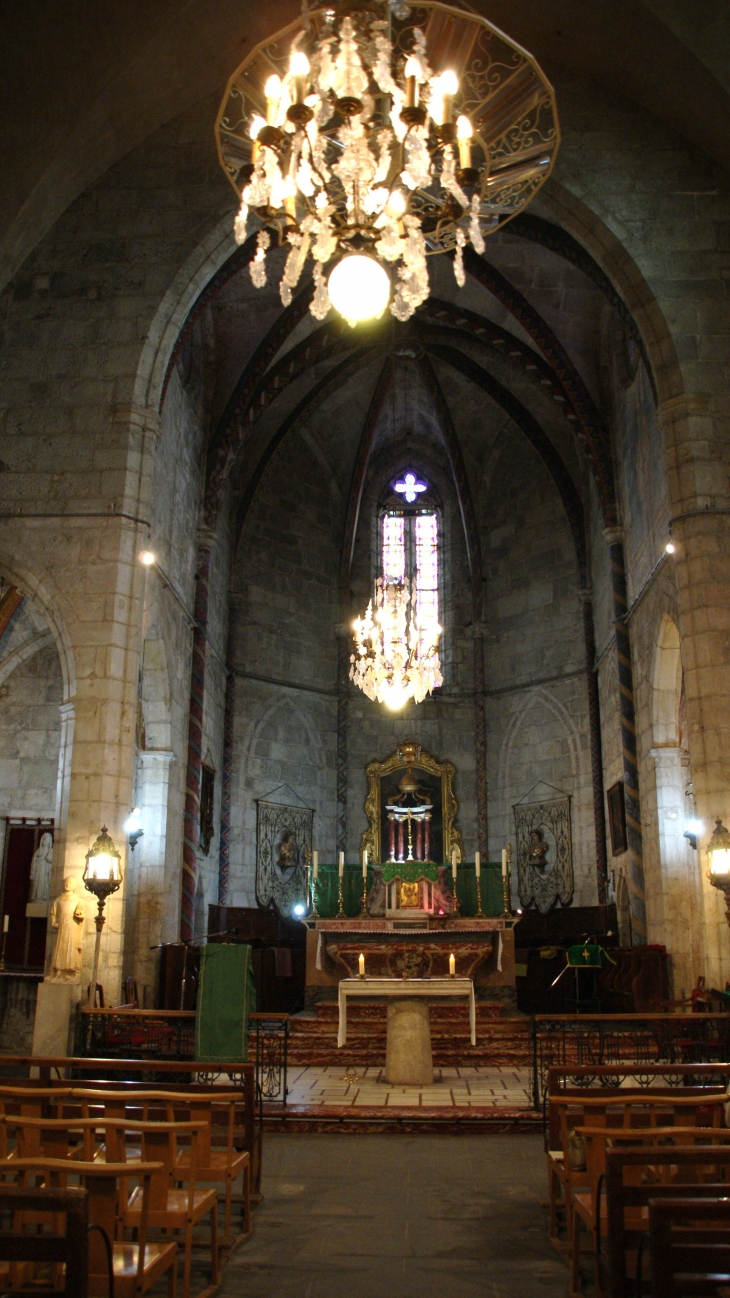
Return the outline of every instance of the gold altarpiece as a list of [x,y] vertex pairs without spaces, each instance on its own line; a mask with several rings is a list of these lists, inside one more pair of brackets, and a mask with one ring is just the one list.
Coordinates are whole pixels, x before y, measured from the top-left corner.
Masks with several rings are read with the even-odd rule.
[[383,834],[383,809],[387,802],[393,777],[399,773],[422,772],[435,796],[434,801],[435,821],[440,831],[432,839],[432,859],[437,863],[450,862],[455,848],[459,864],[463,859],[462,836],[455,824],[459,806],[454,790],[455,766],[448,761],[440,762],[413,740],[406,740],[385,760],[371,762],[366,769],[368,789],[364,807],[369,826],[361,836],[361,852],[367,849],[369,862],[380,865],[388,859]]

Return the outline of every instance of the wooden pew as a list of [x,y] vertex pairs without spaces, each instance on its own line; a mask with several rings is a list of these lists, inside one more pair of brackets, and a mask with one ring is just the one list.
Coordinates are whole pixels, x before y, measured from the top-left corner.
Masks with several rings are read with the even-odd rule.
[[602,1285],[610,1278],[611,1298],[634,1298],[636,1258],[640,1239],[649,1227],[649,1202],[676,1199],[714,1199],[727,1197],[730,1190],[730,1146],[704,1145],[699,1148],[679,1148],[609,1149],[606,1156],[606,1238],[602,1234],[597,1255]]
[[[650,1199],[648,1205],[651,1294],[663,1298],[676,1298],[690,1290],[694,1294],[718,1295],[720,1285],[730,1285],[730,1199],[671,1198],[663,1200]],[[646,1289],[646,1284],[639,1286],[639,1298]]]
[[[213,1078],[221,1078],[220,1090],[235,1090],[241,1093],[234,1138],[235,1147],[250,1153],[252,1193],[259,1195],[262,1170],[262,1128],[256,1101],[255,1068],[253,1063],[225,1062],[210,1064],[193,1061],[176,1061],[145,1059],[116,1059],[71,1057],[9,1056],[0,1057],[0,1075],[4,1068],[37,1072],[37,1076],[24,1079],[8,1078],[7,1085],[14,1086],[50,1088],[55,1084],[66,1086],[71,1078],[79,1085],[129,1089],[143,1085],[145,1089],[199,1091],[205,1093],[220,1086]],[[216,1132],[213,1142],[223,1145],[228,1137]],[[128,1081],[130,1075],[140,1074],[141,1081]],[[152,1080],[161,1077],[164,1081]]]

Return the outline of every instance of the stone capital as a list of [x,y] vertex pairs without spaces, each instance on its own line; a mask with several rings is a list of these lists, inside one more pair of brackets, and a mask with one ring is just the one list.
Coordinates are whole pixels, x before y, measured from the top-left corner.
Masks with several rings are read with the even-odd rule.
[[709,405],[707,397],[700,393],[683,393],[659,403],[657,407],[657,416],[661,423],[669,423],[692,416],[705,416],[709,414]]
[[217,539],[215,530],[204,526],[199,526],[197,530],[197,537],[196,537],[198,549],[206,551],[212,551],[215,547]]
[[150,766],[170,764],[176,760],[176,755],[172,750],[160,749],[143,749],[138,754],[138,760],[142,766]]
[[612,526],[603,529],[603,533],[604,539],[609,546],[623,543],[624,535],[622,527],[618,526]]
[[658,745],[649,749],[649,756],[657,761],[670,759],[674,761],[683,755],[684,750],[676,745]]
[[113,407],[113,419],[115,423],[129,424],[156,437],[160,427],[160,415],[158,411],[152,408],[139,406],[133,403],[119,402]]

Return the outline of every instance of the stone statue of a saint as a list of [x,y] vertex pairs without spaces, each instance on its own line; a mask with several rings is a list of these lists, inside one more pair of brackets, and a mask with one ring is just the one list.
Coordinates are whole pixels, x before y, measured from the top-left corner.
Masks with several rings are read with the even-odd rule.
[[549,845],[544,841],[543,832],[540,828],[536,828],[530,831],[530,842],[527,857],[527,864],[540,870],[544,871],[547,864],[547,856],[549,849]]
[[30,871],[30,890],[28,899],[30,903],[47,903],[49,899],[53,846],[53,839],[50,832],[44,832],[41,837],[39,845],[32,859]]
[[64,890],[53,902],[50,917],[51,926],[58,931],[50,962],[50,970],[48,980],[54,982],[72,982],[77,980],[81,969],[82,961],[84,906],[74,889],[74,878],[67,875],[64,879]]

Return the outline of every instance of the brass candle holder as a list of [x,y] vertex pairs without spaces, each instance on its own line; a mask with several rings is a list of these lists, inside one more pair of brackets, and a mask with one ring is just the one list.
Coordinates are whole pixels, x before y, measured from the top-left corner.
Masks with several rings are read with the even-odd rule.
[[363,890],[360,914],[360,918],[369,918],[368,906],[367,905],[368,892],[367,881],[367,874],[364,874],[363,879]]
[[343,919],[347,918],[344,908],[344,875],[339,877],[338,886],[338,893],[339,907],[336,919]]
[[481,883],[480,873],[476,878],[477,908],[475,914],[475,918],[485,918],[482,906]]
[[453,913],[455,917],[460,909],[460,902],[457,889],[457,874],[452,873],[452,885],[453,907]]
[[507,871],[502,877],[503,899],[503,906],[502,919],[511,919],[513,916],[511,906],[511,885],[512,863],[512,845],[508,843],[507,850]]
[[317,908],[317,888],[318,878],[314,873],[313,866],[312,868],[310,890],[311,905],[310,918],[320,918]]

